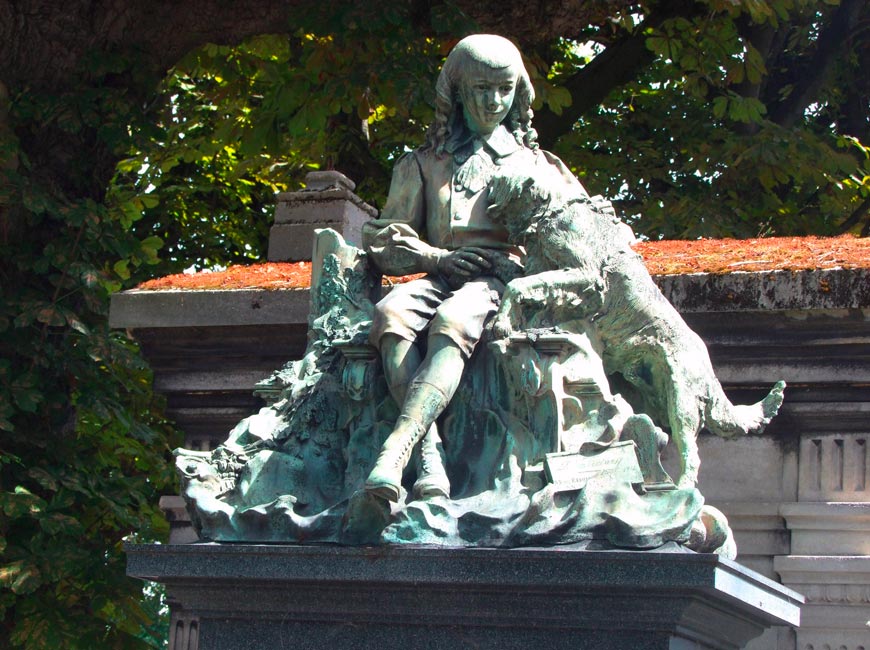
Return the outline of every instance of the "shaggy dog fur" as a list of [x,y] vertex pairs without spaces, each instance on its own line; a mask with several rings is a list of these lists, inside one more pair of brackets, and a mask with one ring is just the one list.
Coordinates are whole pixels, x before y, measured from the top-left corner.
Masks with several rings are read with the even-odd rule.
[[505,225],[513,243],[526,248],[526,275],[508,284],[493,327],[498,337],[531,327],[554,326],[586,332],[596,343],[608,375],[623,378],[627,384],[619,387],[638,411],[648,413],[660,426],[667,427],[680,455],[681,474],[677,482],[681,488],[695,485],[700,464],[696,438],[702,426],[725,438],[760,432],[778,411],[783,399],[784,382],[778,382],[764,399],[754,405],[732,405],[714,374],[706,347],[654,284],[640,257],[631,250],[632,231],[605,208],[610,205],[582,195],[561,196],[558,190],[521,172],[502,169],[490,183],[490,216]]

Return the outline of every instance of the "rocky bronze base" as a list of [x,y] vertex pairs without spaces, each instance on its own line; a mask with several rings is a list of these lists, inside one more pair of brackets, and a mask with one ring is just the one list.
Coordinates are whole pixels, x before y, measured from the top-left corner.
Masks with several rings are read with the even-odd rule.
[[359,547],[220,544],[132,545],[128,547],[128,575],[165,583],[173,610],[170,650],[378,649],[499,649],[693,650],[741,648],[771,625],[799,625],[802,596],[734,563],[714,555],[674,552],[632,552],[582,550],[566,547],[539,549],[463,549],[428,547]]

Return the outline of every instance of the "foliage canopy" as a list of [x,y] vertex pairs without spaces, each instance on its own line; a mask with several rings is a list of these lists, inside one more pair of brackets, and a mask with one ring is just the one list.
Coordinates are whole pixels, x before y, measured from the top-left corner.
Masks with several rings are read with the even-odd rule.
[[[432,113],[434,76],[449,47],[469,31],[494,29],[519,41],[539,93],[535,120],[542,144],[561,155],[592,192],[607,195],[638,231],[650,237],[870,232],[870,79],[865,72],[870,40],[870,5],[860,0],[700,0],[597,3],[574,0],[545,23],[529,20],[530,2],[483,2],[399,2],[371,12],[343,0],[279,3],[190,1],[166,14],[147,3],[115,3],[118,14],[95,15],[79,0],[66,3],[64,16],[48,16],[23,2],[0,1],[0,588],[0,646],[30,648],[159,647],[137,584],[124,578],[121,539],[133,533],[150,540],[166,533],[156,497],[172,490],[167,451],[177,440],[150,391],[150,374],[128,339],[107,327],[108,294],[156,274],[261,258],[275,190],[298,188],[307,169],[333,166],[359,182],[358,192],[375,205],[382,202],[395,156],[421,142]],[[34,40],[37,19],[46,38]]]
[[[664,3],[614,14],[610,20],[556,40],[523,45],[538,91],[537,120],[542,143],[556,151],[594,193],[605,194],[639,233],[654,238],[823,234],[870,231],[870,126],[866,75],[868,10],[861,3],[771,2]],[[311,18],[291,34],[260,36],[235,47],[206,46],[190,53],[171,70],[162,87],[163,135],[139,142],[139,151],[121,165],[131,173],[116,185],[148,190],[159,203],[136,225],[142,235],[157,233],[167,242],[165,259],[177,256],[178,265],[261,257],[274,190],[299,187],[306,170],[318,166],[339,169],[360,184],[358,193],[377,206],[383,200],[393,160],[403,149],[420,143],[431,115],[433,81],[442,58],[459,36],[475,28],[460,16],[431,15],[429,31],[416,29],[410,6],[399,5],[378,16],[350,6],[326,19]]]

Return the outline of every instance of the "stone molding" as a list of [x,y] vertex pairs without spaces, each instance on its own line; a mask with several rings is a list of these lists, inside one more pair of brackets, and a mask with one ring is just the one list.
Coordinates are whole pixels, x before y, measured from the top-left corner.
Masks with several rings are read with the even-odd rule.
[[775,569],[780,575],[784,584],[805,594],[808,601],[803,610],[802,625],[797,632],[797,650],[822,650],[827,647],[833,650],[870,648],[870,556],[792,556],[774,558]]
[[850,605],[863,604],[870,604],[870,585],[866,584],[862,585],[850,584],[828,584],[826,585],[813,585],[804,587],[804,594],[808,604],[824,603],[825,604],[846,604]]
[[777,576],[773,569],[773,556],[786,555],[789,551],[789,533],[779,512],[780,504],[776,502],[729,502],[711,501],[711,505],[720,509],[726,516],[733,531],[737,545],[738,553],[737,562],[769,578],[777,580]]
[[210,290],[194,291],[180,290],[148,291],[134,290],[112,295],[109,327],[133,329],[187,327],[207,327],[211,328],[247,326],[263,327],[272,325],[307,324],[309,310],[310,294],[309,289],[268,291],[260,289],[236,289],[232,290]]
[[864,502],[826,503],[800,502],[782,505],[781,512],[791,533],[791,554],[798,556],[824,555],[837,556],[870,556],[870,503]]
[[[870,465],[868,445],[870,434],[866,429],[861,433],[851,433],[816,435],[809,435],[802,438],[800,445],[800,464],[799,501],[851,502],[865,502],[870,500]],[[852,408],[863,413],[866,425],[870,410],[857,405]],[[865,527],[870,519],[864,519]]]
[[199,650],[199,617],[186,614],[174,609],[171,616],[168,650]]
[[801,591],[813,591],[816,586],[825,590],[830,586],[852,585],[860,587],[863,592],[870,591],[870,556],[853,556],[791,555],[775,558],[775,567],[782,579],[783,583]]

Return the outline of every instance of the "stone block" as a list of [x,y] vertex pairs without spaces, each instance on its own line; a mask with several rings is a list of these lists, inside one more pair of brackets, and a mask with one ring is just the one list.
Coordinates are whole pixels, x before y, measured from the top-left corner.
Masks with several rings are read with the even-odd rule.
[[[746,502],[795,501],[797,488],[797,455],[774,438],[766,436],[751,436],[735,439],[726,439],[703,433],[698,440],[701,463],[699,478],[699,491],[719,501]],[[668,444],[663,455],[663,463],[669,472],[676,472],[676,452],[674,445]],[[740,463],[734,462],[739,457]]]
[[796,634],[797,648],[801,650],[821,650],[828,648],[835,650],[861,650],[870,646],[870,556],[790,556],[775,558],[775,567],[784,584],[805,594],[806,600],[803,610],[802,625]]
[[337,220],[318,219],[309,223],[276,223],[270,230],[268,253],[268,261],[306,261],[311,259],[314,239],[314,231],[321,228],[331,228],[337,231],[350,243],[361,246],[362,226],[370,217],[344,205],[340,205],[345,214]]
[[870,503],[803,503],[783,504],[781,511],[791,532],[791,554],[801,556],[831,556],[870,555]]
[[361,246],[362,224],[376,216],[378,212],[353,193],[354,184],[341,173],[327,172],[310,172],[306,178],[306,189],[298,192],[284,192],[277,195],[274,223],[270,231],[268,261],[292,261],[311,260],[315,229],[332,228],[340,233],[348,243]]
[[247,650],[292,647],[302,649],[361,650],[393,648],[525,650],[529,648],[619,650],[721,650],[741,648],[770,625],[798,625],[802,596],[717,556],[688,553],[579,551],[568,548],[530,549],[462,549],[427,547],[346,547],[225,544],[127,546],[129,575],[164,582],[173,607],[174,650]]

